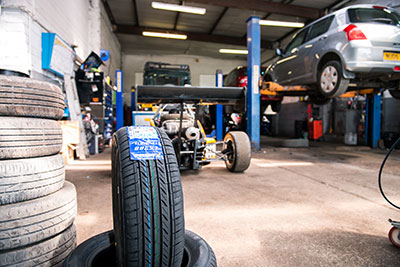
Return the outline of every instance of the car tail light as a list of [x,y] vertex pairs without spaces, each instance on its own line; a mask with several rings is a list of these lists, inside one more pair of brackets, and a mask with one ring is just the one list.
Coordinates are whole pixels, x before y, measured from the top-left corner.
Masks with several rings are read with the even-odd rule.
[[395,66],[394,69],[394,71],[400,71],[400,66]]
[[378,9],[386,9],[386,7],[382,6],[373,6],[373,8]]
[[367,39],[363,32],[355,25],[352,24],[348,26],[343,30],[346,33],[348,41],[357,40],[365,40]]
[[238,86],[241,87],[247,86],[247,76],[240,78],[239,81]]

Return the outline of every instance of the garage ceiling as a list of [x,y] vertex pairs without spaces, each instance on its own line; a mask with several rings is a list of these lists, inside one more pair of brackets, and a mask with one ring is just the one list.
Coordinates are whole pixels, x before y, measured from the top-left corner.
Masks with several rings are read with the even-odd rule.
[[[343,0],[274,0],[270,1],[256,0],[192,0],[188,1],[156,0],[161,2],[207,8],[206,15],[199,15],[153,9],[150,0],[102,0],[108,15],[122,47],[123,52],[129,54],[140,54],[144,53],[161,54],[181,54],[200,55],[223,58],[243,58],[247,56],[222,54],[218,52],[220,48],[229,48],[246,49],[246,21],[250,16],[255,15],[265,19],[308,23],[322,16],[331,8],[350,1]],[[293,34],[296,30],[292,28],[261,26],[262,54],[262,59],[268,58],[273,55],[272,48],[278,46],[281,41]],[[145,37],[141,36],[143,30],[176,33],[183,33],[189,36],[187,40],[179,40]]]

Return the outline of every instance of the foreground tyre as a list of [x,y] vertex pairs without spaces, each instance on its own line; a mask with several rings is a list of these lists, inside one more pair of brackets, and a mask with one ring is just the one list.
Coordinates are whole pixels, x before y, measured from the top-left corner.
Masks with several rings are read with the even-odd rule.
[[318,87],[320,94],[329,98],[334,98],[339,96],[345,93],[348,87],[349,80],[344,78],[342,74],[342,69],[341,65],[338,61],[334,60],[326,63],[318,73]]
[[[91,238],[82,243],[66,258],[63,264],[64,267],[99,267],[106,266],[108,267],[117,266],[116,259],[114,242],[115,242],[113,231],[107,231]],[[183,259],[180,267],[216,267],[217,265],[215,255],[213,251],[206,241],[196,234],[187,230],[185,232],[185,239]]]
[[61,155],[52,155],[54,156],[31,158],[27,159],[1,160],[0,163],[0,205],[10,204],[34,199],[48,195],[58,190],[63,187],[65,176],[64,163]]
[[68,229],[41,242],[37,243],[17,249],[0,252],[0,266],[27,267],[46,266],[61,266],[66,257],[73,251],[76,246],[76,230],[74,225],[71,225]]
[[225,164],[228,170],[234,172],[243,172],[249,167],[251,159],[251,146],[250,141],[246,133],[241,131],[228,132],[224,139],[223,151],[226,156]]
[[[13,204],[0,206],[0,252],[7,251],[27,246],[36,243],[41,242],[63,231],[73,223],[76,213],[77,208],[76,203],[76,194],[75,187],[70,182],[65,182],[62,189],[45,197]],[[0,253],[0,259],[2,257]]]
[[393,245],[400,248],[400,229],[396,227],[392,227],[389,232],[388,234],[389,240]]
[[0,117],[0,159],[11,159],[35,157],[45,156],[57,154],[62,149],[62,130],[57,121],[44,119],[7,117]]
[[113,137],[112,181],[113,203],[113,217],[116,246],[116,257],[118,266],[153,266],[157,267],[162,266],[171,267],[180,266],[182,260],[184,244],[184,228],[183,197],[179,169],[173,146],[165,132],[154,127],[124,127],[117,131]]
[[185,252],[183,261],[181,266],[192,267],[216,267],[217,265],[215,255],[213,251],[206,241],[198,235],[186,229],[185,234]]
[[3,116],[18,116],[44,118],[54,119],[57,120],[62,118],[65,105],[64,95],[60,87],[50,83],[29,78],[13,76],[0,75],[0,114]]

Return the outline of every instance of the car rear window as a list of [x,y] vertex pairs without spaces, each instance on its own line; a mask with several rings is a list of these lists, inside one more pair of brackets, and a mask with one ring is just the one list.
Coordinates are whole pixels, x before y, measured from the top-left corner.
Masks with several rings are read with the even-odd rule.
[[349,9],[348,12],[349,18],[351,23],[382,23],[394,25],[400,25],[400,14],[393,10],[382,7],[378,8],[357,8]]

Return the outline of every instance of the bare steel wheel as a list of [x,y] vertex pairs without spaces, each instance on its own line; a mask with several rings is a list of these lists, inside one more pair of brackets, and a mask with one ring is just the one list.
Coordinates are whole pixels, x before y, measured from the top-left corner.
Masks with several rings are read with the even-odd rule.
[[337,61],[330,61],[324,65],[319,72],[318,77],[318,86],[320,93],[324,96],[331,98],[337,97],[341,95],[346,91],[348,86],[349,80],[344,78],[342,75],[342,69],[340,63]]
[[389,239],[391,243],[395,246],[400,248],[400,229],[396,227],[393,226],[390,230],[388,234]]
[[224,145],[223,152],[226,156],[225,164],[228,170],[234,172],[243,172],[249,167],[251,159],[251,146],[250,141],[246,133],[241,131],[228,132],[224,139]]

